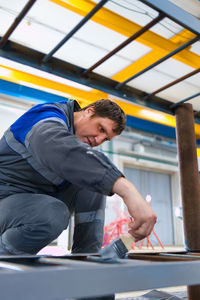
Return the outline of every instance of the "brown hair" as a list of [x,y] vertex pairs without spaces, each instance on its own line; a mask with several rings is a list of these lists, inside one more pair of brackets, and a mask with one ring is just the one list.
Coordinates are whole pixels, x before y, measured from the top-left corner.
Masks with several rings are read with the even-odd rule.
[[118,134],[119,134],[125,129],[126,123],[126,116],[124,112],[117,103],[108,99],[102,99],[97,101],[96,101],[81,109],[82,110],[84,110],[88,108],[89,107],[94,107],[95,111],[93,117],[100,116],[98,117],[108,118],[114,121],[116,124],[117,125],[114,131]]

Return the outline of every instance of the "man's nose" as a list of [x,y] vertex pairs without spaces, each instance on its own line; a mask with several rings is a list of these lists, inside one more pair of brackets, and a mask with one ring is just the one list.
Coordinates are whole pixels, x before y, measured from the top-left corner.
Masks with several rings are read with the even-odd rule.
[[103,143],[106,139],[106,135],[105,134],[101,134],[101,135],[96,136],[95,141],[96,139],[96,145],[99,145]]

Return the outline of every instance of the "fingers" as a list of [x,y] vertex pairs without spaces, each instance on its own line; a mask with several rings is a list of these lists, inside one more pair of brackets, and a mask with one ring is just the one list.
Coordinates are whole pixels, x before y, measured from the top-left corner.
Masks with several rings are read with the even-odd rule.
[[132,222],[129,223],[129,228],[130,228],[128,232],[133,236],[135,237],[136,241],[142,240],[143,239],[149,235],[150,235],[156,222],[157,217],[156,216],[154,213],[152,216],[145,220],[139,219],[141,220],[136,220]]
[[142,224],[141,220],[140,222],[136,221],[133,221],[129,223],[128,226],[129,228],[133,230],[137,230]]
[[151,230],[147,230],[142,227],[144,226],[142,226],[137,230],[131,230],[131,229],[128,231],[130,235],[131,234],[136,240],[137,241],[141,240],[143,239],[151,234]]

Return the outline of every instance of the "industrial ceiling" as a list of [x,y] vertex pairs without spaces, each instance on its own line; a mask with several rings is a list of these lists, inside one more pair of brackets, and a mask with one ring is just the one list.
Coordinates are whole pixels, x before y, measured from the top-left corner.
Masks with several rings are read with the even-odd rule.
[[[0,0],[0,34],[2,38],[0,42],[0,78],[24,85],[36,87],[40,89],[77,99],[81,102],[86,103],[104,97],[109,97],[127,104],[132,103],[172,114],[175,105],[181,101],[189,99],[193,106],[197,120],[200,119],[200,20],[200,4],[198,0],[185,1],[149,0],[94,0],[28,0]],[[178,5],[183,7],[176,6],[172,2]]]

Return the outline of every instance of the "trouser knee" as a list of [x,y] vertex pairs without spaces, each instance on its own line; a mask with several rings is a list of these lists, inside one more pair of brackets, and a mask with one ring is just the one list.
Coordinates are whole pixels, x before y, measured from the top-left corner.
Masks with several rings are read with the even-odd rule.
[[15,195],[2,200],[0,207],[0,210],[3,216],[0,220],[2,246],[8,251],[13,254],[26,253],[34,254],[54,240],[67,227],[69,219],[69,212],[67,207],[64,203],[57,199],[46,195],[32,194],[23,194],[21,195]]
[[[69,220],[70,215],[67,206],[62,202],[58,200],[56,200],[49,204],[42,218],[39,222],[42,226],[41,225],[41,230],[43,230],[50,239],[55,239],[63,230],[67,228]],[[39,226],[36,223],[35,226]]]

